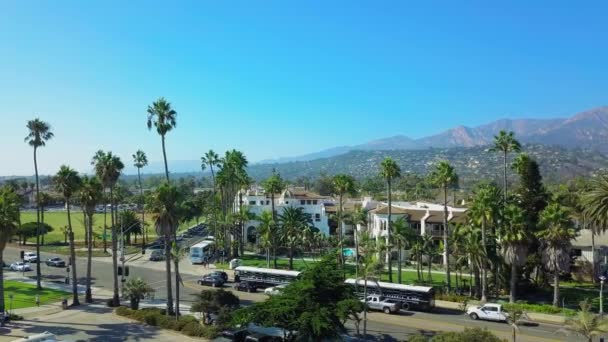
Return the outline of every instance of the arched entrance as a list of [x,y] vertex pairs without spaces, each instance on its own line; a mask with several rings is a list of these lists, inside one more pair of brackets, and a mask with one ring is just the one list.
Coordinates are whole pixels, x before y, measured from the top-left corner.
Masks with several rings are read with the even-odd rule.
[[257,232],[256,227],[252,226],[249,226],[247,229],[247,235],[246,233],[248,243],[255,244],[257,239]]

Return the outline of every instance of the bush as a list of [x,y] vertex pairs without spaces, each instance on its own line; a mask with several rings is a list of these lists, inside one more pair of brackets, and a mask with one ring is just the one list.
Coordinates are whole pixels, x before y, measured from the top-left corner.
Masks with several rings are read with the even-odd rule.
[[133,315],[133,310],[123,306],[121,306],[117,308],[116,307],[115,312],[116,314],[121,316],[130,317]]
[[442,333],[438,334],[431,338],[421,335],[412,336],[408,341],[411,342],[501,342],[506,341],[499,338],[495,335],[486,329],[476,328],[465,328],[464,332],[450,332]]
[[24,317],[17,314],[15,314],[11,313],[10,315],[9,313],[9,319],[10,321],[23,320],[24,318]]
[[546,314],[564,314],[567,316],[572,316],[576,314],[576,310],[565,308],[564,309],[547,304],[536,304],[518,303],[512,304],[506,303],[502,306],[508,311],[515,311],[519,310],[529,312],[541,313]]
[[174,326],[173,329],[177,331],[181,331],[187,324],[191,323],[195,323],[199,324],[198,319],[197,321],[195,317],[188,315],[180,317],[179,321],[176,321]]
[[158,325],[159,317],[165,317],[160,315],[156,312],[148,312],[144,314],[143,321],[147,324],[152,326],[156,326]]
[[189,336],[195,337],[199,337],[203,335],[205,329],[197,322],[191,322],[187,324],[182,328],[181,332]]
[[469,301],[470,298],[468,296],[453,294],[444,294],[440,293],[442,294],[436,294],[435,299],[438,300],[461,303],[465,301]]

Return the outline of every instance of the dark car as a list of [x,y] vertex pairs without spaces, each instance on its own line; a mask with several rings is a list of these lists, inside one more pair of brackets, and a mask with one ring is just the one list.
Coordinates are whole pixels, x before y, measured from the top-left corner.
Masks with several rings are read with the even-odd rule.
[[200,279],[196,282],[200,285],[206,285],[214,287],[220,287],[224,284],[224,280],[219,276],[213,275],[205,275]]
[[222,278],[224,282],[228,282],[228,274],[226,272],[220,271],[214,271],[209,274],[210,275],[217,276]]
[[235,330],[226,330],[221,333],[220,337],[217,338],[211,341],[215,342],[228,342],[230,341],[241,342],[245,341],[246,337],[250,334],[248,330],[246,329],[239,329]]
[[250,293],[257,292],[257,288],[255,285],[255,284],[248,282],[239,282],[234,286],[235,290],[239,291],[248,292]]
[[166,259],[162,250],[153,250],[150,255],[149,260],[152,261],[161,261]]
[[262,334],[258,333],[253,333],[255,334],[248,335],[245,339],[246,342],[275,342],[282,341],[283,339],[279,337]]
[[46,259],[46,264],[47,266],[60,267],[65,267],[66,265],[65,261],[58,257],[54,257],[47,260]]

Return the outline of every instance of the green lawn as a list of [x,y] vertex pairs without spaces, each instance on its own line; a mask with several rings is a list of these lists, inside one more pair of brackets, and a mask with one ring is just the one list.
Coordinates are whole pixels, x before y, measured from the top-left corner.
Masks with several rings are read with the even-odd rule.
[[[69,293],[57,290],[47,289],[37,290],[35,285],[25,283],[16,281],[6,280],[8,281],[4,281],[4,290],[5,304],[7,309],[15,309],[36,306],[35,297],[37,293],[40,297],[40,301],[41,305],[55,303],[61,301],[66,296],[70,295]],[[11,305],[10,294],[13,294],[12,304],[12,308]]]

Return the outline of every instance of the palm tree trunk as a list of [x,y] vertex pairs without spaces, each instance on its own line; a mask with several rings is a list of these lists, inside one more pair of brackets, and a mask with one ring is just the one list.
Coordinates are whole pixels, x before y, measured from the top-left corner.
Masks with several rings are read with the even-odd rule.
[[517,269],[518,268],[516,263],[515,256],[513,261],[512,259],[511,269],[510,286],[510,293],[509,302],[511,303],[515,303],[516,298],[517,278],[518,278]]
[[104,212],[104,218],[103,237],[103,242],[104,254],[107,254],[107,205],[105,195],[105,187],[103,192]]
[[171,257],[170,259],[171,252],[171,248],[170,244],[171,240],[171,232],[166,227],[163,228],[167,229],[164,233],[165,245],[165,251],[166,259],[165,257],[166,277],[167,296],[166,309],[166,316],[173,314],[173,306],[171,272]]
[[113,303],[116,307],[120,304],[117,268],[118,270],[117,251],[117,237],[115,224],[116,222],[113,193],[113,185],[110,189],[110,211],[111,217],[112,249],[112,255],[113,277]]
[[[358,279],[359,267],[359,242],[357,224],[355,224],[354,227],[355,231],[354,233],[355,253],[355,263],[356,279]],[[314,252],[313,254],[313,259],[314,257]]]
[[503,186],[504,186],[503,191],[503,206],[506,206],[507,200],[507,154],[507,150],[504,150],[503,159],[503,183],[504,181]]
[[478,266],[474,266],[474,270],[475,290],[475,296],[476,298],[480,298],[482,292],[480,287],[481,283],[481,278],[482,278],[480,274],[480,269]]
[[392,224],[391,220],[392,216],[392,199],[391,182],[389,179],[387,182],[388,204],[388,212],[387,233],[386,238],[387,246],[387,250],[386,261],[388,264],[388,281],[392,283],[393,282],[392,265],[391,250],[390,246],[391,240],[391,228]]
[[482,259],[481,270],[481,300],[484,304],[487,300],[487,263],[485,259],[487,257],[486,234],[486,221],[485,214],[482,218],[481,227],[482,238],[482,242],[484,254],[484,258]]
[[267,268],[270,268],[270,247],[269,245],[266,249],[266,258]]
[[[40,207],[40,211],[41,223],[43,226],[45,221],[44,218],[44,204],[41,204]],[[46,232],[44,235],[43,233],[41,237],[42,239],[41,245],[44,246],[45,244],[45,238]]]
[[363,334],[364,338],[366,337],[367,333],[367,310],[368,312],[367,303],[367,271],[365,275],[364,286],[364,299],[363,318]]
[[[40,196],[39,187],[39,177],[37,165],[37,148],[38,147],[34,146],[34,164],[35,168],[36,190],[37,216],[36,242],[36,254],[38,257],[40,259],[40,248],[41,218]],[[41,271],[40,260],[38,260],[39,262],[36,263],[36,285],[38,290],[42,289],[41,284]]]
[[557,308],[559,305],[559,269],[557,263],[557,251],[554,247],[553,259],[554,257],[554,291],[553,306]]
[[290,244],[289,249],[289,270],[292,270],[293,268],[293,245]]
[[179,319],[180,311],[179,304],[180,306],[180,283],[181,281],[179,271],[179,259],[175,258],[174,262],[175,266],[175,292],[176,302],[175,306],[176,320]]
[[70,256],[72,271],[72,289],[73,299],[72,306],[76,306],[80,304],[78,296],[77,277],[76,257],[75,253],[74,238],[74,233],[72,228],[71,219],[70,207],[70,203],[68,198],[66,198],[67,213],[69,234],[70,246]]
[[164,160],[165,174],[167,182],[169,182],[169,175],[167,159],[166,155],[165,140],[165,136],[163,135],[161,135],[162,146],[163,158]]
[[[0,312],[6,312],[4,295],[5,293],[4,288],[3,267],[0,267],[0,295],[1,293],[0,297]],[[3,263],[3,254],[5,246],[5,244],[0,251],[0,265],[4,264]]]
[[85,303],[92,303],[93,301],[92,297],[91,284],[92,259],[92,252],[93,244],[92,240],[93,232],[92,228],[93,222],[93,212],[89,212],[88,219],[88,226],[85,222],[85,226],[87,226],[88,232],[88,236],[89,240],[88,243],[88,247],[86,279],[86,288]]
[[400,285],[402,282],[402,254],[401,241],[399,241],[398,244],[398,272],[397,276],[398,282]]
[[146,237],[144,233],[145,227],[145,213],[144,204],[143,189],[141,181],[141,176],[140,169],[138,166],[138,180],[140,191],[141,208],[142,214],[142,243],[142,253],[145,249],[146,241]]
[[444,257],[443,255],[445,270],[447,287],[449,291],[451,287],[451,277],[450,273],[449,254],[448,237],[449,233],[448,220],[447,200],[447,186],[444,186],[444,215],[443,219],[444,229],[443,233],[444,247]]
[[84,239],[84,243],[85,247],[88,247],[88,238],[87,219],[87,215],[85,211],[84,206],[81,206],[82,211],[83,215],[83,223],[85,232]]
[[592,227],[591,231],[591,235],[592,255],[592,277],[594,285],[597,281],[597,262],[595,256],[595,249],[596,251],[595,244],[595,231],[594,227]]

